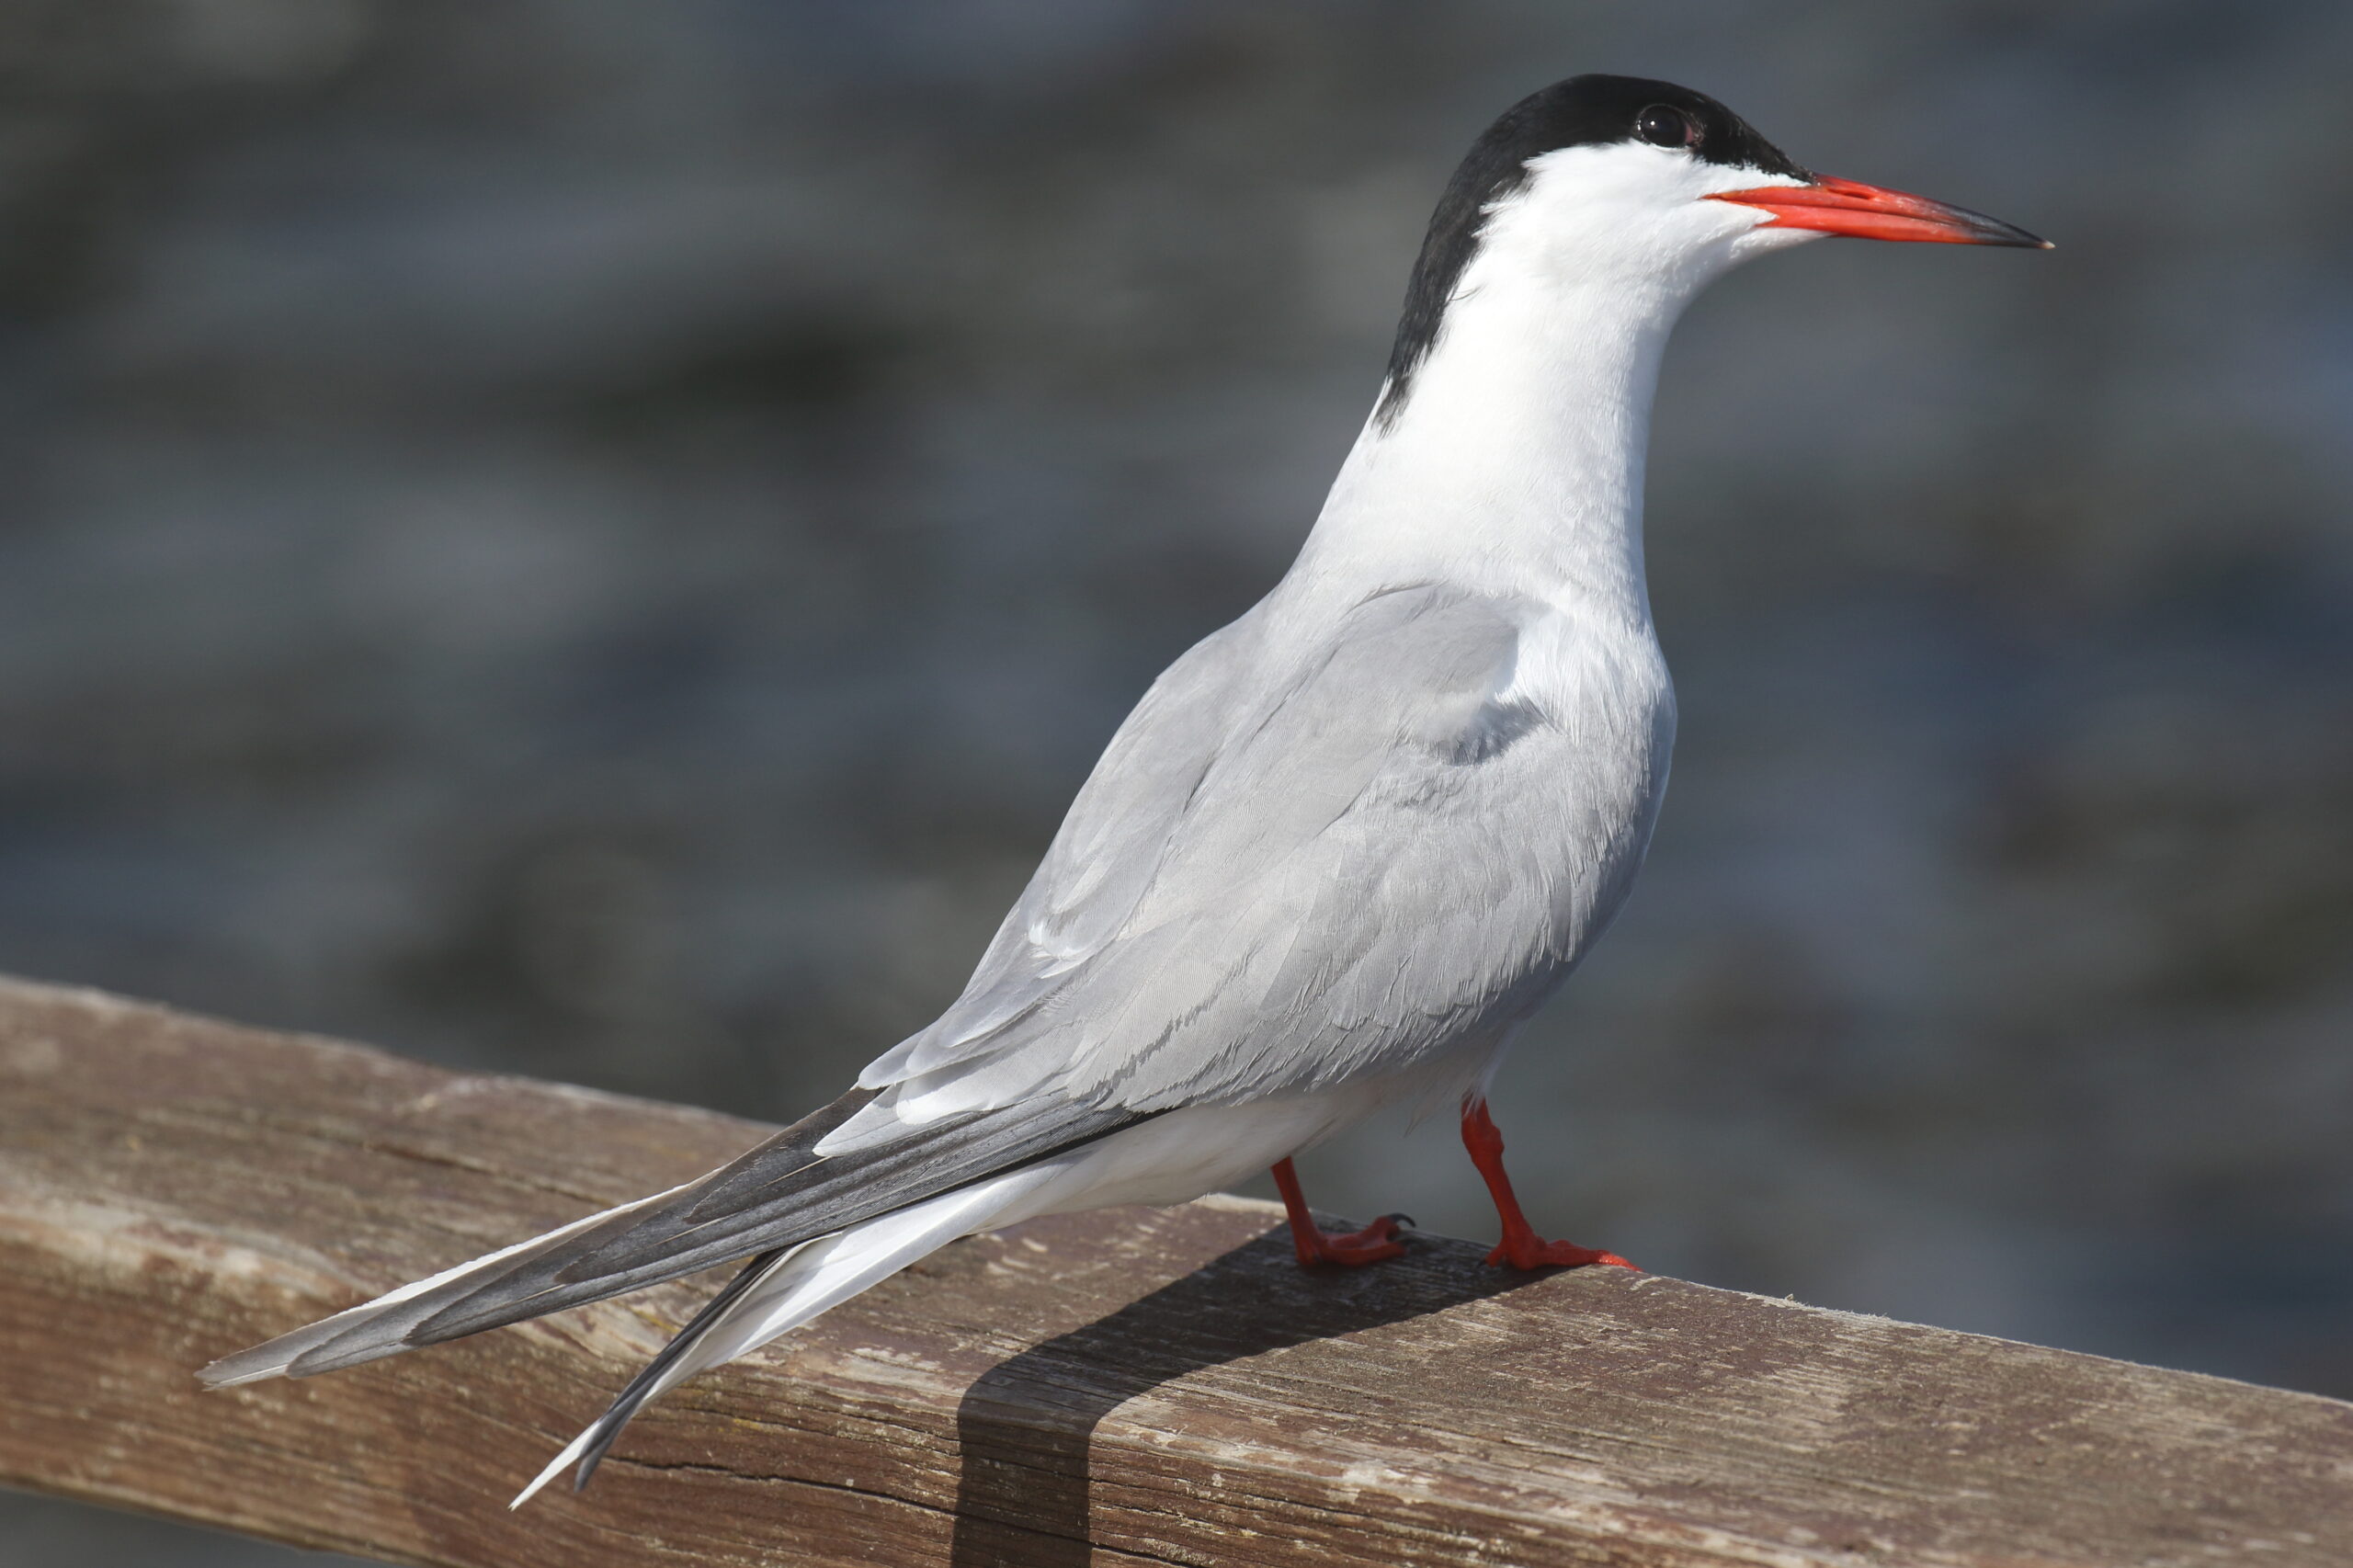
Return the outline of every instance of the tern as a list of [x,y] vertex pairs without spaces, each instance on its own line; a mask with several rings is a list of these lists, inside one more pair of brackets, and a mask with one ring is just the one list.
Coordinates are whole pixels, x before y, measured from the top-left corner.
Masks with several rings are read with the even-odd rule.
[[1599,939],[1634,882],[1666,784],[1677,709],[1648,602],[1641,530],[1645,445],[1655,381],[1670,328],[1704,285],[1742,261],[1824,236],[2048,248],[2020,229],[1944,203],[1806,171],[1710,97],[1655,80],[1581,74],[1525,97],[1481,135],[1445,188],[1420,251],[1379,397],[1293,566],[1260,602],[1166,669],[1118,731],[961,994],[935,1022],[878,1057],[844,1096],[704,1177],[517,1244],[213,1363],[199,1375],[213,1387],[328,1372],[737,1262],[742,1269],[517,1498],[518,1505],[570,1465],[580,1488],[634,1412],[679,1381],[753,1350],[961,1236],[1051,1212],[1188,1200],[1272,1167],[1302,1266],[1364,1266],[1404,1251],[1403,1215],[1345,1234],[1322,1232],[1302,1197],[1291,1156],[1384,1106],[1460,1104],[1464,1143],[1497,1204],[1502,1237],[1487,1262],[1519,1269],[1626,1261],[1535,1233],[1512,1192],[1486,1092],[1514,1035]]

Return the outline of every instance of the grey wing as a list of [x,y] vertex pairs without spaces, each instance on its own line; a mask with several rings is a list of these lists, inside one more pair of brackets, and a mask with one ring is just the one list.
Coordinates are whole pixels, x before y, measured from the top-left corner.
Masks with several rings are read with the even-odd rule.
[[[1286,646],[1265,606],[1172,666],[1110,747],[963,995],[934,1026],[876,1062],[860,1079],[879,1098],[824,1145],[841,1150],[939,1118],[1032,1097],[1142,1110],[1315,1088],[1407,1065],[1539,1002],[1616,908],[1638,864],[1664,779],[1673,709],[1654,653],[1630,668],[1533,603],[1427,585],[1396,589],[1358,605],[1322,635]],[[1558,681],[1531,696],[1530,659],[1589,672],[1564,707]]]
[[216,1387],[277,1375],[311,1376],[598,1301],[758,1253],[788,1248],[1003,1170],[1079,1145],[1142,1119],[1138,1113],[1055,1102],[962,1117],[844,1158],[821,1158],[814,1145],[871,1099],[870,1092],[854,1091],[696,1181],[571,1224],[215,1362],[200,1375]]
[[697,1183],[589,1218],[222,1360],[204,1373],[215,1384],[329,1370],[606,1297],[839,1229],[998,1171],[1085,1143],[1176,1105],[1279,1093],[1404,1065],[1488,1019],[1531,1006],[1613,907],[1641,848],[1665,761],[1658,698],[1643,674],[1593,665],[1593,698],[1563,709],[1520,693],[1521,668],[1552,627],[1531,605],[1435,588],[1410,588],[1356,606],[1324,635],[1289,641],[1264,608],[1208,640],[1171,668],[1121,729],[961,999],[935,1025],[874,1063],[858,1089]]

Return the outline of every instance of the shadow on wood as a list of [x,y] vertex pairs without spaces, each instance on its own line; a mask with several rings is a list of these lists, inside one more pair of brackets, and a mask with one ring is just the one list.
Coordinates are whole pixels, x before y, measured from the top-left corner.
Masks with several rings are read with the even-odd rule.
[[1191,1373],[1258,1355],[1408,1321],[1527,1282],[1528,1277],[1492,1270],[1484,1282],[1449,1276],[1456,1289],[1445,1294],[1410,1288],[1427,1277],[1388,1281],[1363,1270],[1302,1272],[1286,1231],[1277,1229],[1102,1319],[1052,1338],[991,1369],[973,1383],[958,1408],[957,1435],[961,1461],[951,1568],[1082,1568],[1092,1560],[1089,1454],[1096,1429],[1104,1417],[1141,1393]]

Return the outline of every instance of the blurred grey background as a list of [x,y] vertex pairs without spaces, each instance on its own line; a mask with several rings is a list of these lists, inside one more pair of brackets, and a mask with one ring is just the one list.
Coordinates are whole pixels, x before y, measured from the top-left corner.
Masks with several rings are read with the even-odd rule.
[[[1453,158],[1505,103],[1580,69],[1665,75],[1721,96],[1804,163],[1979,207],[2056,238],[2053,255],[1836,244],[1762,263],[1701,302],[1669,358],[1653,460],[1653,592],[1685,706],[1675,783],[1643,889],[1602,952],[1522,1045],[1497,1103],[1539,1223],[1711,1283],[2347,1395],[2353,1382],[2353,9],[2337,3],[1288,4],[1154,1],[11,0],[0,5],[0,968],[487,1067],[790,1118],[950,997],[1108,733],[1165,661],[1249,604],[1284,568],[1371,399],[1418,232]],[[1482,1236],[1494,1222],[1448,1127],[1373,1129],[1306,1162],[1319,1204]],[[0,1495],[0,1562],[262,1564],[275,1550]]]

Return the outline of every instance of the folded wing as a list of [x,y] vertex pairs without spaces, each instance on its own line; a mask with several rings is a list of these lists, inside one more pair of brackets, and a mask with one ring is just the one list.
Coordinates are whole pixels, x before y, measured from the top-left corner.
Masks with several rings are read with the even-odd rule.
[[1548,992],[1614,911],[1638,864],[1665,770],[1672,712],[1662,667],[1617,670],[1597,663],[1566,725],[1560,708],[1529,695],[1523,665],[1532,627],[1574,664],[1574,633],[1530,601],[1418,585],[1359,602],[1318,634],[1285,644],[1304,618],[1256,612],[1198,647],[1165,675],[1112,744],[963,995],[935,1025],[877,1061],[859,1080],[878,1096],[819,1144],[826,1152],[1039,1095],[1141,1110],[1307,1090],[1409,1066],[1491,1021],[1522,1015]]
[[694,1183],[570,1224],[210,1364],[199,1375],[212,1387],[325,1372],[617,1295],[758,1253],[787,1249],[1085,1142],[1143,1119],[1135,1112],[1081,1108],[1051,1101],[964,1118],[847,1157],[820,1157],[813,1145],[872,1097],[856,1090]]

